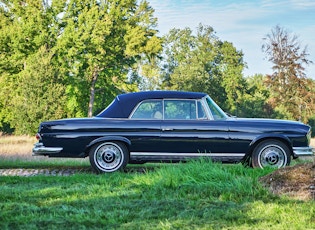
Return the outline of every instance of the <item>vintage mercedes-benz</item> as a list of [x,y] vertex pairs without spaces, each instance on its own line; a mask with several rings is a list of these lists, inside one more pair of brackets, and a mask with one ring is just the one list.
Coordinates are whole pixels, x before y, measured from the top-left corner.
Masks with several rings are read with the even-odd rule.
[[170,91],[145,91],[118,95],[108,107],[96,116],[92,118],[76,118],[42,122],[36,135],[38,140],[33,149],[33,155],[43,155],[51,157],[74,157],[83,158],[89,156],[91,165],[97,173],[120,171],[129,163],[133,164],[149,162],[174,162],[185,161],[189,159],[203,157],[210,158],[215,161],[235,163],[240,162],[247,162],[250,166],[263,168],[268,166],[280,168],[290,164],[291,160],[301,156],[310,156],[314,154],[310,146],[311,128],[303,123],[294,121],[265,119],[250,119],[229,117],[206,93]]

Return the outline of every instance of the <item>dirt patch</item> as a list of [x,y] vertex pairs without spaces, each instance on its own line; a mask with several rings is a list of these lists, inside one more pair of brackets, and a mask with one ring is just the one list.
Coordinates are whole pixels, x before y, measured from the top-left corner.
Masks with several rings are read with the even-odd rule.
[[297,165],[280,169],[264,177],[260,178],[260,182],[266,186],[272,193],[279,195],[286,195],[293,198],[301,200],[315,200],[315,162],[311,162],[309,163],[297,164]]
[[0,169],[0,176],[23,176],[27,177],[39,175],[52,176],[68,176],[80,173],[93,173],[92,169],[88,168],[74,168],[54,169],[29,169],[21,168],[19,169]]
[[[279,195],[286,195],[295,199],[304,200],[315,200],[315,156],[307,159],[314,162],[305,163],[279,169],[272,173],[264,177],[260,178],[260,182],[266,187],[273,193]],[[315,138],[312,138],[310,145],[315,149]]]
[[[98,174],[90,167],[82,166],[76,167],[62,166],[64,167],[48,168],[15,168],[1,169],[0,167],[0,176],[17,176],[28,177],[40,175],[49,176],[70,176],[76,174]],[[136,167],[126,167],[124,170],[125,173],[141,173],[139,174],[145,173],[156,170],[160,166],[153,166],[148,165],[150,166]]]

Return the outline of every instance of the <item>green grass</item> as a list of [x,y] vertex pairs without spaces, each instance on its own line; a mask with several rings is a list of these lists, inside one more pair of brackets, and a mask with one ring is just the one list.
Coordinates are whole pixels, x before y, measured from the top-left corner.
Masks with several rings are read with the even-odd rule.
[[[315,229],[315,201],[299,201],[272,195],[258,183],[258,178],[271,172],[271,168],[265,170],[246,168],[241,165],[222,165],[200,160],[181,164],[147,164],[140,166],[146,168],[145,173],[137,173],[137,166],[129,166],[129,173],[116,173],[100,175],[90,174],[78,174],[66,177],[56,176],[11,177],[0,176],[0,229]],[[70,161],[66,163],[70,168],[78,165]],[[46,162],[44,167],[55,167]],[[29,166],[33,167],[33,163],[29,162]],[[10,166],[7,161],[4,166]]]

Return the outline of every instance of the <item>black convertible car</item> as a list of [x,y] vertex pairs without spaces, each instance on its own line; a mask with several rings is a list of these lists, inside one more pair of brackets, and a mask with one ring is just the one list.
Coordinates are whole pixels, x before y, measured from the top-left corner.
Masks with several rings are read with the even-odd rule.
[[229,117],[206,93],[167,91],[147,91],[118,95],[110,105],[98,115],[92,118],[86,118],[66,119],[44,122],[40,124],[38,132],[36,136],[38,140],[33,149],[33,155],[43,155],[51,157],[89,157],[92,167],[99,173],[116,171],[122,169],[129,163],[162,162],[176,162],[201,157],[210,157],[213,161],[230,162],[246,162],[254,167],[263,168],[267,166],[280,168],[290,164],[291,158],[313,155],[312,148],[309,147],[311,132],[310,126],[294,121],[263,119],[249,119]]

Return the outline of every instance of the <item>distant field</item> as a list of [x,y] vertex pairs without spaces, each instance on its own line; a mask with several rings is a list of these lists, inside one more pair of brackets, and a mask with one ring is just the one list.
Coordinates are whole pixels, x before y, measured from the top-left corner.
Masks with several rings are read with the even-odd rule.
[[74,164],[77,165],[89,165],[88,158],[74,158],[76,159],[68,158],[50,158],[43,156],[32,156],[32,150],[33,146],[37,141],[35,137],[29,136],[0,136],[0,157],[2,161],[2,165],[4,165],[3,161],[7,161],[9,164],[13,164],[9,162],[17,162],[16,166],[21,166],[30,162],[35,163],[39,168],[39,166],[47,163],[51,164],[58,164],[62,165],[70,162],[70,165]]
[[31,136],[0,136],[0,153],[3,154],[26,154],[24,155],[30,154],[32,153],[32,149],[34,144],[36,141],[35,137]]

